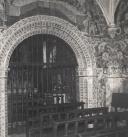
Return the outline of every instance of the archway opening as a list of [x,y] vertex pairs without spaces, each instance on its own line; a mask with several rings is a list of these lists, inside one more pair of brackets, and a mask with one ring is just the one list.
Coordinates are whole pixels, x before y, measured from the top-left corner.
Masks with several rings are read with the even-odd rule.
[[[77,97],[76,76],[77,66],[78,66],[75,55],[68,44],[61,39],[55,36],[51,35],[42,34],[38,34],[30,37],[26,39],[21,43],[19,45],[14,51],[10,59],[9,66],[8,78],[7,82],[8,100],[8,133],[11,137],[15,137],[15,135],[21,135],[26,136],[26,122],[28,115],[28,107],[33,104],[37,105],[48,105],[66,103],[72,103],[77,101]],[[31,117],[35,117],[38,113],[34,112],[30,113]]]

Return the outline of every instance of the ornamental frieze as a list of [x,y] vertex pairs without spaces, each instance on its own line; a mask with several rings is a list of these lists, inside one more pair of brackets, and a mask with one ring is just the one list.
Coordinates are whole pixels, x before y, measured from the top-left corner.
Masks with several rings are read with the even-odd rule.
[[[42,33],[52,34],[52,32],[56,35],[67,41],[69,45],[72,45],[72,47],[78,56],[78,60],[79,58],[80,60],[81,54],[78,50],[78,47],[84,51],[83,54],[84,55],[83,57],[85,61],[90,62],[90,66],[95,63],[91,63],[90,60],[92,60],[91,54],[88,53],[92,50],[88,50],[90,49],[90,47],[87,40],[84,40],[84,43],[80,36],[80,32],[77,28],[66,21],[59,19],[56,17],[43,16],[39,15],[40,16],[33,16],[18,22],[14,25],[9,28],[5,31],[4,31],[0,42],[1,46],[2,50],[1,53],[1,57],[0,56],[1,63],[3,63],[3,59],[1,58],[5,58],[7,53],[12,46],[12,48],[14,47],[14,49],[17,44],[20,44],[16,42],[20,42],[26,38],[30,36],[35,34]],[[80,45],[77,47],[73,45],[75,45]],[[4,46],[3,48],[2,46],[3,44]],[[34,32],[33,33],[33,34],[30,33]],[[68,31],[71,30],[73,31]],[[14,46],[12,45],[16,45]],[[87,62],[83,62],[85,63]],[[83,65],[82,63],[81,65]]]

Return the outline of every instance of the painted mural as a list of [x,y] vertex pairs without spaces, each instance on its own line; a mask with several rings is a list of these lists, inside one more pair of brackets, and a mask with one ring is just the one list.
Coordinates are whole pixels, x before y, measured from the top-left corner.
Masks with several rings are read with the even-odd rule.
[[[88,41],[90,50],[90,54],[94,54],[94,58],[96,61],[96,68],[94,68],[97,76],[97,82],[94,82],[96,91],[97,99],[101,99],[101,102],[97,102],[98,106],[103,106],[106,94],[109,90],[113,90],[115,85],[110,85],[111,81],[109,78],[115,76],[115,75],[121,78],[122,78],[122,83],[123,87],[126,87],[124,89],[120,88],[120,91],[127,91],[128,89],[126,85],[128,78],[127,79],[128,73],[128,34],[128,4],[127,0],[121,0],[119,3],[115,12],[114,19],[115,22],[114,27],[109,26],[107,23],[105,16],[102,10],[96,0],[59,0],[57,1],[53,0],[51,1],[49,0],[49,6],[52,2],[53,3],[57,5],[58,2],[63,5],[64,8],[68,10],[68,13],[65,9],[65,14],[72,14],[65,17],[60,17],[64,14],[58,15],[59,17],[68,21],[69,21],[69,18],[73,19],[72,25],[73,24],[79,31],[79,33],[82,37],[83,41]],[[9,6],[15,7],[16,2],[22,2],[19,0],[8,0],[5,2],[4,0],[0,0],[0,26],[1,32],[6,25],[7,29],[10,26],[18,20],[23,19],[21,18],[19,13],[19,17],[14,16],[12,17],[9,16],[8,11]],[[51,6],[47,7],[48,12],[45,14],[51,14],[50,7]],[[54,16],[57,16],[57,15],[58,11],[54,10],[55,14]],[[26,1],[25,0],[20,4],[24,5]],[[40,1],[29,1],[33,2],[36,6],[36,2]],[[103,72],[98,73],[99,70],[103,70]],[[21,10],[22,6],[18,8]],[[26,11],[24,14],[28,13]],[[10,24],[8,22],[12,21]],[[45,2],[42,0],[42,1],[39,2]],[[123,77],[126,76],[125,78]]]

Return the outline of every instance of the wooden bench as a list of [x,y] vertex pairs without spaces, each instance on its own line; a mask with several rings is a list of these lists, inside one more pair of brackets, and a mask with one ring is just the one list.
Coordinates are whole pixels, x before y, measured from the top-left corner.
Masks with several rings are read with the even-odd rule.
[[[51,120],[51,122],[54,121],[58,121],[69,120],[81,117],[90,116],[96,115],[100,115],[107,114],[108,110],[107,112],[108,108],[103,107],[105,108],[92,108],[76,110],[66,112],[52,113],[47,113],[45,114],[41,113],[40,116],[40,122],[42,122],[41,125],[44,126],[43,123],[46,122],[44,123],[48,122],[48,124]],[[50,125],[51,127],[51,124]]]
[[[28,133],[29,135],[29,130],[32,129],[34,130],[36,126],[37,128],[38,127],[39,129],[39,124],[37,127],[36,125],[35,123],[38,123],[40,121],[39,118],[41,119],[40,116],[41,112],[44,116],[41,117],[46,117],[46,115],[49,116],[52,114],[53,116],[53,114],[55,115],[57,114],[58,116],[58,113],[62,112],[64,113],[72,111],[77,109],[78,110],[83,110],[84,108],[84,103],[82,102],[66,103],[60,104],[44,105],[43,105],[36,103],[29,102],[30,107],[27,108],[27,115],[26,126],[26,130],[27,136],[29,136]],[[49,123],[48,125],[50,125]]]
[[68,103],[58,104],[44,105],[39,105],[35,104],[37,105],[32,105],[27,107],[27,117],[34,117],[39,116],[41,112],[44,113],[51,113],[60,112],[64,112],[71,111],[77,109],[84,109],[84,103],[82,102],[77,102],[73,103]]
[[34,131],[30,129],[32,129],[36,127],[33,125],[36,125],[37,121],[40,122],[40,126],[38,124],[37,129],[38,131],[39,127],[40,127],[40,134],[44,133],[43,132],[43,129],[50,128],[54,127],[53,126],[53,121],[62,121],[69,120],[82,117],[86,117],[99,115],[103,115],[108,113],[108,108],[104,107],[100,107],[102,108],[96,108],[80,109],[74,110],[66,112],[46,113],[40,113],[40,117],[34,118],[29,118],[27,122],[28,124],[28,132]]
[[128,127],[124,128],[120,128],[114,129],[106,129],[99,131],[96,132],[96,131],[90,133],[86,132],[87,133],[81,133],[76,136],[79,137],[128,137]]
[[[74,129],[73,131],[74,135],[78,135],[78,130],[80,127],[80,123],[83,123],[84,131],[85,132],[92,130],[95,131],[101,129],[113,129],[111,128],[115,129],[118,128],[117,122],[120,121],[125,120],[126,122],[125,128],[126,127],[128,127],[128,112],[119,112],[117,113],[113,112],[105,115],[99,115],[86,117],[78,118],[70,120],[60,121],[54,121],[53,128],[54,137],[57,137],[57,133],[58,133],[59,126],[64,126],[64,135],[67,136],[69,135],[68,132],[70,124],[74,125]],[[89,127],[90,124],[93,127]]]

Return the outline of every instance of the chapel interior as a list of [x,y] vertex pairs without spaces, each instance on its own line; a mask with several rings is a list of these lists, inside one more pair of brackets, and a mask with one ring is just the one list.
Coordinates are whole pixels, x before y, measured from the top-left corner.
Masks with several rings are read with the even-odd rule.
[[0,0],[0,137],[128,137],[128,53],[128,0]]

